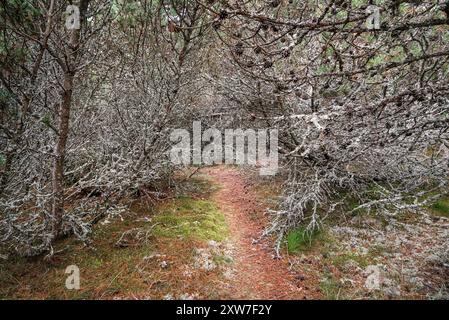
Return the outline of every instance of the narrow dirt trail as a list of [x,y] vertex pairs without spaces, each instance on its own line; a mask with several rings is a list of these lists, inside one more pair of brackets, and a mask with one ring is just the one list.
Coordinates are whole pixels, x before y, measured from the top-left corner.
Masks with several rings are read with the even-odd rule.
[[264,209],[238,171],[228,167],[221,166],[207,169],[203,171],[213,181],[221,187],[213,196],[213,199],[225,215],[231,234],[231,241],[234,248],[234,275],[231,279],[226,290],[228,295],[235,299],[306,299],[305,293],[300,282],[288,269],[288,262],[283,259],[273,259],[272,244],[262,241],[254,244],[253,240],[259,238],[266,222],[261,213]]

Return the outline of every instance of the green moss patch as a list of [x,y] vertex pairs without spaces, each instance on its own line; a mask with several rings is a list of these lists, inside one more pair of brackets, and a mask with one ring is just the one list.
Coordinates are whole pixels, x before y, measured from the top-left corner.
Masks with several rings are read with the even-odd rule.
[[186,197],[182,197],[177,199],[167,208],[153,218],[154,227],[152,232],[154,236],[161,237],[192,238],[198,240],[208,240],[223,241],[228,237],[229,231],[224,216],[213,202],[206,200],[199,200]]

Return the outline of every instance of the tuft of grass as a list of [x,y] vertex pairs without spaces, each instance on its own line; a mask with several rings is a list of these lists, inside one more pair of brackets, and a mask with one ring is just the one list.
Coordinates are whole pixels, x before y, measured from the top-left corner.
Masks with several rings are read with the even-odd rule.
[[449,198],[445,198],[447,199],[442,199],[438,201],[431,206],[431,208],[434,214],[446,217],[449,217]]
[[304,227],[300,227],[296,229],[291,231],[290,231],[286,238],[287,248],[288,252],[294,254],[305,251],[310,250],[317,241],[324,240],[324,235],[323,231],[319,229],[309,230]]
[[359,266],[363,268],[367,267],[370,263],[369,262],[369,257],[360,255],[350,252],[346,252],[344,253],[336,256],[332,258],[332,264],[338,268],[341,268],[345,266],[347,262],[354,261]]
[[179,197],[172,205],[162,212],[154,217],[153,221],[156,225],[151,233],[157,237],[182,238],[192,238],[198,240],[208,240],[223,241],[228,237],[229,231],[224,216],[213,202],[206,200],[199,200],[186,197]]
[[343,285],[336,279],[330,274],[327,274],[325,278],[320,282],[320,289],[323,294],[325,300],[336,300],[343,299],[345,298],[341,296],[342,288],[343,290]]

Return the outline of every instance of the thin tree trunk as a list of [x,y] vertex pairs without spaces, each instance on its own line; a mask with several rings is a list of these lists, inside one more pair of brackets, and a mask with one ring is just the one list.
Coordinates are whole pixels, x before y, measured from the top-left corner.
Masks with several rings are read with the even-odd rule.
[[53,190],[53,211],[52,213],[55,224],[54,225],[54,234],[57,238],[61,231],[62,218],[64,211],[64,161],[68,136],[71,104],[72,100],[72,90],[74,74],[66,73],[64,76],[64,84],[63,86],[64,90],[63,97],[59,112],[60,114],[60,121],[58,131],[59,134],[54,156],[54,162],[52,178],[53,178],[52,184]]
[[[79,53],[81,29],[73,29],[72,31],[68,48],[69,55],[66,64],[61,66],[64,71],[63,90],[59,112],[60,122],[59,122],[57,142],[54,154],[54,159],[52,177],[52,183],[53,199],[52,208],[53,230],[53,237],[57,238],[62,235],[62,219],[64,212],[64,160],[66,152],[66,148],[69,132],[70,113],[72,104],[73,84],[76,71],[76,64]],[[84,24],[84,16],[87,9],[89,0],[80,0],[79,4],[80,12],[81,27]]]

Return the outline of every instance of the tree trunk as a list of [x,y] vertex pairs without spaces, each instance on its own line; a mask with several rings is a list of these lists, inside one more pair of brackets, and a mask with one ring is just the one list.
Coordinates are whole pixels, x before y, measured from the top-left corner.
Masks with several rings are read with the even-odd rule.
[[64,160],[69,130],[70,111],[72,99],[72,90],[74,74],[66,73],[64,76],[64,86],[63,84],[64,91],[59,111],[60,117],[60,121],[58,131],[59,134],[55,151],[52,177],[53,197],[53,210],[52,214],[54,221],[54,236],[57,237],[61,232],[62,217],[64,210]]
[[81,29],[84,24],[84,17],[88,6],[89,0],[80,0],[79,4],[81,27],[71,31],[70,39],[68,47],[68,56],[63,65],[60,65],[64,71],[63,90],[59,112],[60,120],[58,130],[58,134],[56,146],[54,153],[54,159],[52,177],[52,187],[53,195],[52,208],[53,230],[52,234],[55,239],[62,235],[62,219],[64,212],[64,160],[66,152],[66,148],[69,131],[69,125],[72,100],[74,78],[76,73],[76,68],[77,58],[79,54],[80,39]]

